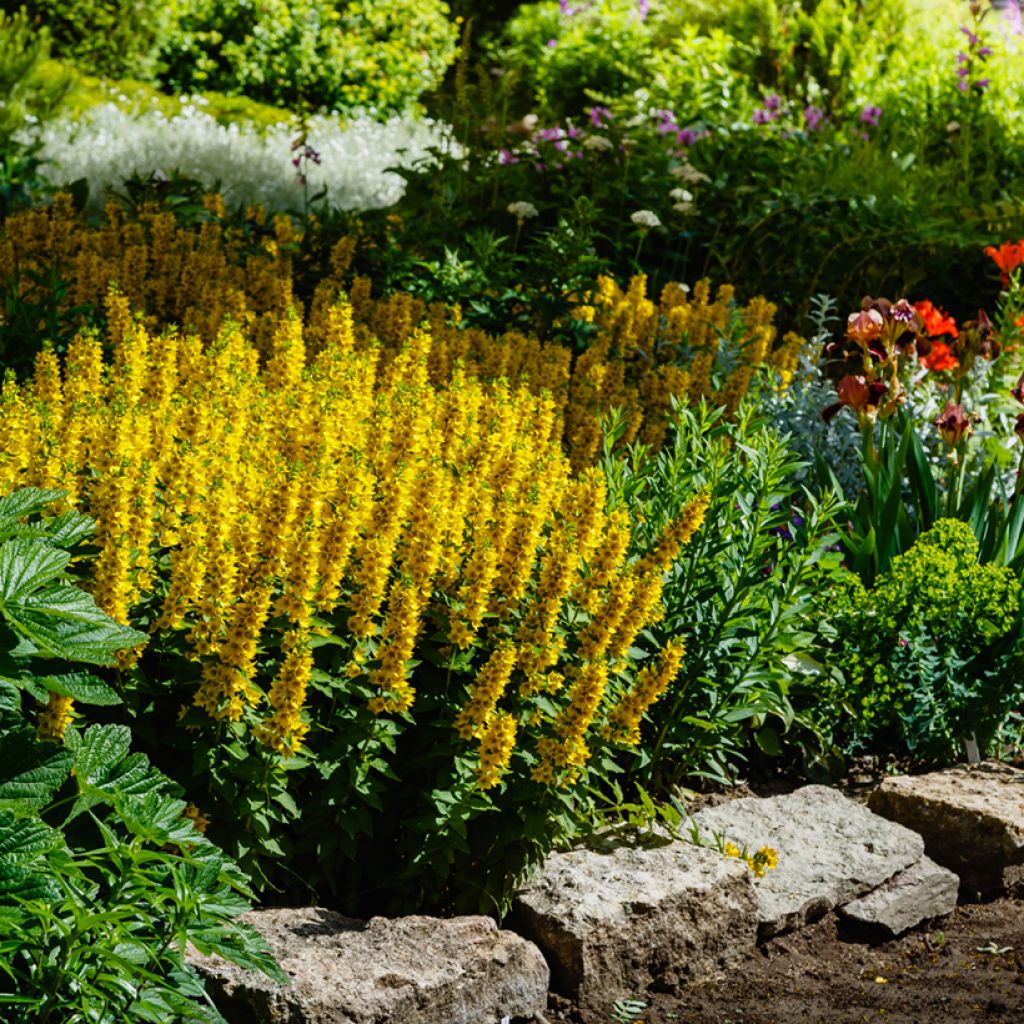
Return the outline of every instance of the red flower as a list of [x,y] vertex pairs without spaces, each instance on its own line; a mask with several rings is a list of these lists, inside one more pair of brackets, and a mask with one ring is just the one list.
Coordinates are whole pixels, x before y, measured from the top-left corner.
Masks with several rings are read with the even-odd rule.
[[948,335],[954,338],[958,337],[959,333],[953,318],[937,307],[929,300],[923,300],[914,304],[914,308],[923,320],[926,333],[931,337],[937,337],[943,335]]
[[953,356],[949,346],[943,341],[933,341],[929,353],[921,359],[923,363],[930,371],[939,372],[957,368],[959,364],[957,359]]
[[1001,282],[1004,286],[1008,284],[1009,274],[1024,262],[1024,239],[1016,243],[1004,243],[997,248],[992,246],[986,247],[984,251],[996,264],[1000,271]]

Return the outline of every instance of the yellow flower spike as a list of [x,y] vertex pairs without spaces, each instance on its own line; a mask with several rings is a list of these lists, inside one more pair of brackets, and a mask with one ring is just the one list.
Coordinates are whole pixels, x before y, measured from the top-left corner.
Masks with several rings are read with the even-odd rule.
[[666,691],[678,675],[685,649],[683,638],[673,638],[665,647],[654,665],[645,665],[638,674],[632,686],[608,711],[606,736],[614,742],[635,746],[640,742],[639,724],[644,714]]
[[66,730],[73,717],[73,699],[51,692],[48,696],[47,704],[42,706],[38,714],[37,727],[37,734],[39,739],[59,742],[63,740]]
[[513,643],[506,641],[495,649],[469,688],[469,699],[457,714],[453,726],[463,739],[479,737],[494,715],[496,706],[508,687],[517,659],[517,649]]
[[484,790],[492,788],[500,782],[501,776],[508,766],[514,751],[518,724],[514,718],[506,712],[498,712],[490,720],[480,734],[478,751],[479,763],[476,771],[479,789]]

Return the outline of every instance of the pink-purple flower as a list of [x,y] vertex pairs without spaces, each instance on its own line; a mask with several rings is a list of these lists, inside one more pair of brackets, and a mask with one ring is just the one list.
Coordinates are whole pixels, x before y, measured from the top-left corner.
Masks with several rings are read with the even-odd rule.
[[860,122],[871,127],[877,127],[883,114],[882,108],[874,103],[865,105],[860,114]]

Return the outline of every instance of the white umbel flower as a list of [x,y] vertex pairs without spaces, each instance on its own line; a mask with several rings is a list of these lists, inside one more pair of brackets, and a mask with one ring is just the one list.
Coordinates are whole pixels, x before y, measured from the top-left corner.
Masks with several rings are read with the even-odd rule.
[[612,150],[615,147],[611,140],[604,136],[598,135],[588,135],[583,141],[582,145],[587,150],[603,152]]
[[518,201],[508,204],[507,211],[519,220],[524,220],[538,216],[538,210],[533,204],[527,201]]
[[631,214],[630,220],[635,225],[643,229],[653,229],[661,226],[661,222],[658,216],[653,212],[649,210],[638,210]]

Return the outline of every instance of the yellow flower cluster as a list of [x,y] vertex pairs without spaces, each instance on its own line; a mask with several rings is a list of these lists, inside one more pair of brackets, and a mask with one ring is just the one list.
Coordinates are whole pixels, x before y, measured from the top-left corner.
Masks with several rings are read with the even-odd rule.
[[[424,323],[432,341],[425,352],[425,373],[434,386],[447,387],[458,372],[489,381],[503,379],[550,396],[554,434],[561,439],[577,473],[593,464],[601,442],[600,420],[613,408],[623,409],[628,425],[624,443],[640,440],[657,448],[665,438],[673,398],[692,402],[703,396],[733,412],[761,368],[769,368],[784,387],[794,372],[803,340],[791,333],[776,345],[773,304],[759,298],[737,307],[732,286],[721,286],[713,298],[707,280],[689,290],[677,284],[667,284],[657,302],[647,296],[647,279],[637,275],[625,290],[606,277],[571,315],[592,324],[597,334],[585,352],[576,358],[567,346],[512,331],[496,336],[463,325],[460,311],[400,293],[374,298],[370,281],[350,274],[359,241],[346,236],[335,243],[311,301],[301,338],[288,345],[281,332],[294,307],[293,259],[304,241],[291,221],[281,216],[269,227],[255,210],[245,228],[226,220],[220,196],[206,196],[207,219],[196,227],[179,226],[171,213],[143,207],[132,219],[113,202],[98,227],[81,220],[68,196],[58,196],[51,206],[13,214],[0,231],[0,284],[15,289],[24,303],[42,302],[47,280],[60,279],[67,285],[63,298],[50,297],[70,317],[79,306],[102,305],[113,282],[154,335],[171,323],[204,338],[215,337],[226,320],[242,326],[255,349],[268,358],[276,344],[270,371],[280,383],[298,379],[306,350],[317,354],[341,334],[358,350],[375,350],[386,364],[399,356],[416,326]],[[738,338],[738,349],[722,359],[724,338]],[[186,341],[174,341],[184,347],[178,358],[191,359]],[[337,296],[347,293],[350,307],[338,307]]]
[[[43,351],[30,378],[6,381],[0,396],[0,491],[30,485],[63,487],[99,523],[92,590],[99,606],[121,621],[149,621],[156,646],[183,650],[194,665],[192,679],[177,679],[184,700],[216,720],[241,723],[262,743],[286,756],[296,752],[336,701],[356,701],[375,714],[409,714],[417,701],[409,665],[425,635],[463,664],[469,695],[453,713],[459,735],[477,743],[480,787],[497,785],[519,741],[538,780],[570,782],[590,755],[586,738],[607,726],[625,742],[678,665],[681,648],[671,647],[655,676],[633,679],[627,654],[639,631],[659,617],[663,573],[705,517],[706,495],[695,497],[644,559],[628,559],[629,525],[623,511],[607,513],[604,476],[593,468],[576,475],[560,449],[555,398],[522,384],[486,381],[456,369],[445,387],[431,381],[436,342],[427,326],[411,326],[401,348],[361,347],[347,305],[321,306],[314,328],[296,314],[279,318],[261,357],[260,327],[251,317],[203,338],[172,329],[153,333],[118,291],[107,295],[108,337],[82,330],[62,359]],[[331,679],[338,696],[318,705],[313,688],[317,635],[325,632],[341,636],[347,665]],[[40,715],[42,730],[57,736],[70,708],[54,700]]]
[[778,863],[778,853],[774,848],[764,845],[751,854],[744,848],[742,849],[730,841],[726,841],[722,849],[725,855],[743,860],[756,878],[763,877],[768,870],[776,869]]

